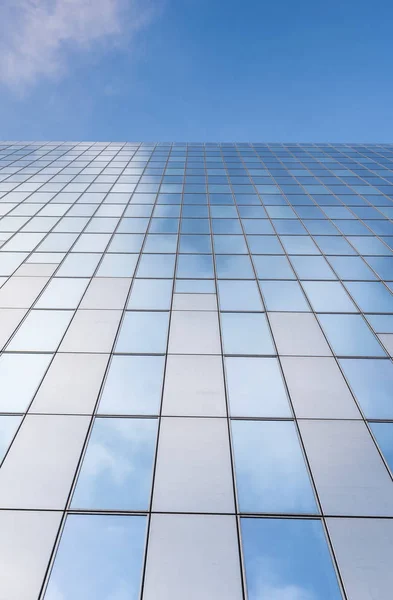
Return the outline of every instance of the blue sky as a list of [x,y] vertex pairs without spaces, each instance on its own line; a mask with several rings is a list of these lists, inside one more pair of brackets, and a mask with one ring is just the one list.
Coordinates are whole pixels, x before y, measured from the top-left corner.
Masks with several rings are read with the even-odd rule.
[[242,2],[233,0],[2,0],[0,8],[0,138],[25,140],[200,141],[302,141],[393,142],[393,37],[392,33],[393,7],[391,0],[331,0],[327,2],[304,0],[246,0]]

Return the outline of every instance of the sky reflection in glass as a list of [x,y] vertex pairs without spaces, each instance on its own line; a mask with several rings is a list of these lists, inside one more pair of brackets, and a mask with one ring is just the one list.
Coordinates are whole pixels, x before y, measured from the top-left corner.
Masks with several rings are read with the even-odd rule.
[[149,506],[154,454],[156,442],[157,428],[157,419],[98,418],[95,421],[71,504],[72,508],[120,510],[147,510]]
[[297,513],[312,514],[318,512],[313,493],[294,424],[288,421],[233,421],[231,425],[233,434],[235,468],[240,511],[251,513]]
[[117,599],[138,600],[139,594],[146,527],[146,518],[141,516],[97,515],[70,515],[67,519],[45,596],[45,600],[100,600]]
[[343,600],[340,591],[321,522],[317,520],[293,519],[260,519],[242,518],[241,525],[248,596],[249,600]]

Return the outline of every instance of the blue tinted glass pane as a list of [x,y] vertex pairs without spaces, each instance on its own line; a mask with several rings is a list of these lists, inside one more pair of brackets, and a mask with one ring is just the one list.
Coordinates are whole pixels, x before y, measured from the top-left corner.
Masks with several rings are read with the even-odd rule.
[[347,238],[351,244],[355,247],[359,254],[366,255],[392,255],[392,251],[381,241],[375,237],[359,237],[351,236]]
[[342,596],[338,584],[322,526],[319,520],[289,519],[256,519],[242,518],[241,525],[248,596],[248,600],[341,600]]
[[266,219],[257,219],[253,220],[249,219],[242,219],[242,223],[246,234],[274,234],[274,230],[270,222]]
[[230,411],[231,416],[258,417],[292,417],[283,380],[277,359],[273,358],[241,357],[226,357],[225,362]]
[[239,219],[212,219],[212,229],[213,233],[218,234],[243,234]]
[[208,218],[209,214],[208,213],[208,208],[207,206],[199,205],[184,205],[182,211],[182,217],[185,218],[195,217],[204,218]]
[[157,433],[157,419],[103,418],[99,418],[95,421],[71,504],[72,508],[106,510],[148,510],[149,506],[155,448]]
[[393,419],[393,404],[392,400],[393,380],[393,363],[389,360],[371,360],[341,359],[340,363],[354,394],[358,401],[363,412],[368,419]]
[[328,260],[331,265],[341,279],[346,280],[375,280],[376,276],[367,265],[362,258],[358,257],[336,256],[338,257],[329,257]]
[[337,282],[323,282],[305,281],[303,283],[303,287],[315,312],[358,312],[358,310],[348,295],[341,283]]
[[67,519],[44,600],[107,600],[111,598],[126,598],[130,600],[138,600],[139,595],[146,527],[146,518],[141,516],[98,515],[70,515]]
[[205,253],[209,254],[212,252],[210,235],[197,235],[189,234],[187,235],[181,235],[180,239],[180,243],[179,252],[184,253]]
[[387,280],[393,280],[393,257],[367,257],[367,262],[376,272],[382,279]]
[[252,258],[258,278],[263,279],[295,279],[295,276],[288,260],[285,256],[254,256]]
[[172,205],[164,205],[160,206],[156,206],[154,210],[153,216],[156,217],[168,217],[166,218],[172,217],[177,218],[180,214],[180,206]]
[[104,254],[104,256],[97,272],[97,276],[126,277],[131,277],[133,276],[138,257],[138,254]]
[[175,255],[169,254],[142,254],[140,260],[137,272],[137,277],[156,278],[168,278],[173,277],[175,262]]
[[216,255],[216,264],[217,276],[218,278],[249,279],[253,279],[255,276],[249,256],[237,255]]
[[362,311],[367,312],[380,312],[393,313],[393,296],[387,288],[380,282],[350,282],[345,285]]
[[209,219],[188,219],[186,218],[181,220],[181,232],[183,233],[206,234],[210,233]]
[[295,281],[262,281],[260,285],[263,295],[267,311],[310,311],[310,308],[306,300],[299,283]]
[[248,235],[247,240],[251,253],[256,254],[284,254],[284,251],[281,245],[277,236],[265,235]]
[[323,256],[291,256],[290,259],[298,275],[299,279],[321,280],[328,279],[337,279],[336,276]]
[[233,437],[235,470],[240,511],[254,513],[301,513],[308,514],[317,512],[317,507],[294,424],[288,421],[250,421],[240,420],[231,422]]
[[220,303],[220,309],[224,311],[263,311],[264,309],[256,281],[228,281],[222,280],[218,282],[218,287]]
[[376,333],[393,333],[393,315],[367,315],[367,319],[370,324]]
[[276,353],[273,344],[265,315],[256,313],[222,313],[221,317],[224,353],[237,355],[271,355]]
[[128,253],[140,252],[144,236],[143,234],[115,234],[111,243],[110,243],[108,251],[111,252],[130,252]]
[[212,255],[204,254],[183,254],[178,256],[177,273],[177,277],[182,278],[214,278],[213,262]]
[[292,220],[280,219],[274,219],[273,224],[275,229],[278,234],[294,234],[307,235],[307,231],[299,220],[291,219]]
[[148,234],[145,242],[144,249],[144,253],[175,253],[177,248],[177,244],[178,236],[170,234]]
[[314,236],[314,240],[318,245],[322,252],[328,255],[353,255],[357,253],[344,238],[339,236]]
[[281,241],[283,244],[285,249],[288,254],[313,255],[317,255],[321,253],[310,236],[280,236]]
[[370,423],[370,426],[379,446],[384,457],[389,466],[390,469],[393,473],[393,423]]
[[367,325],[362,316],[358,315],[345,315],[321,314],[318,318],[336,355],[341,356],[385,356],[385,352]]
[[178,232],[179,226],[179,219],[161,218],[152,218],[149,229],[149,233],[153,234],[164,233],[173,234]]
[[237,218],[237,212],[236,207],[232,206],[210,206],[210,213],[212,218]]
[[173,279],[135,279],[131,291],[130,297],[127,306],[128,309],[159,310],[169,310],[171,306]]
[[311,219],[304,222],[307,228],[309,233],[313,235],[339,235],[338,231],[331,222],[322,220],[311,220]]
[[244,237],[239,235],[213,235],[214,247],[215,253],[230,254],[247,254],[248,252]]
[[121,353],[149,354],[158,353],[165,353],[167,344],[167,339],[169,316],[168,312],[135,312],[126,312],[121,328],[116,346],[116,352]]
[[99,414],[154,415],[159,413],[164,367],[164,356],[114,356],[111,362],[98,410]]

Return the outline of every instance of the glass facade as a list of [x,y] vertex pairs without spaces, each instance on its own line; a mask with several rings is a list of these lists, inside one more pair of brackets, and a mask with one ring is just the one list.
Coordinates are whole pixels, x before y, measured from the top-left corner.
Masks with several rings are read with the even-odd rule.
[[393,145],[1,142],[0,155],[0,598],[13,600],[391,600],[393,578]]

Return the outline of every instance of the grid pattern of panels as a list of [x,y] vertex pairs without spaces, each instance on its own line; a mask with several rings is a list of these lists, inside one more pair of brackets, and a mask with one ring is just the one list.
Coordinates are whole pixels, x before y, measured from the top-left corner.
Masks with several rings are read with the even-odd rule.
[[0,154],[0,597],[9,600],[266,600],[389,600],[392,587],[393,501],[393,145],[65,143],[2,142]]

